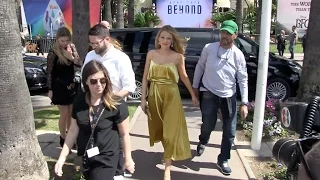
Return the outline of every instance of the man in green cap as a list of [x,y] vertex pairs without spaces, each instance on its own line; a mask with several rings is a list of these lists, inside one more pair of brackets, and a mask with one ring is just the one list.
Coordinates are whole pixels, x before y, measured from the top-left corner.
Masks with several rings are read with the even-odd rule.
[[202,52],[194,73],[193,86],[195,94],[199,97],[202,116],[201,135],[200,133],[197,149],[198,154],[200,155],[204,152],[205,146],[209,142],[210,135],[216,124],[218,109],[222,110],[221,111],[223,127],[223,132],[221,146],[221,151],[218,157],[217,165],[220,171],[225,175],[231,175],[231,169],[228,164],[231,148],[235,137],[237,117],[236,90],[236,83],[238,82],[241,94],[241,109],[240,107],[241,118],[246,118],[248,112],[247,108],[248,102],[248,78],[245,58],[241,50],[236,47],[233,43],[237,36],[238,26],[233,20],[227,20],[222,23],[220,31],[220,42],[217,42],[206,44]]

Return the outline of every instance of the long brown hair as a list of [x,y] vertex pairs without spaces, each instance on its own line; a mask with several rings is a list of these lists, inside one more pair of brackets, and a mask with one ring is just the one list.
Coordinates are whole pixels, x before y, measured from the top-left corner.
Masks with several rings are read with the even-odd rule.
[[[57,30],[56,37],[56,42],[53,44],[52,49],[54,53],[58,56],[58,62],[62,64],[67,64],[67,65],[71,64],[68,59],[64,56],[64,51],[66,51],[65,49],[61,47],[58,41],[59,38],[63,37],[67,37],[71,40],[72,37],[70,31],[65,27],[61,27]],[[71,49],[75,57],[76,55],[77,57],[77,52],[76,48],[74,44],[71,44]]]
[[92,60],[86,64],[83,69],[82,78],[82,84],[83,84],[86,95],[86,101],[88,104],[90,108],[91,106],[91,95],[90,90],[87,84],[86,83],[89,77],[90,76],[101,71],[102,71],[107,81],[106,84],[106,86],[103,92],[102,97],[105,105],[111,110],[116,109],[116,105],[118,104],[118,101],[114,99],[114,95],[112,91],[112,84],[110,78],[106,69],[103,65],[103,64],[95,60]]
[[171,47],[170,48],[174,51],[183,55],[185,52],[185,45],[184,47],[185,41],[181,39],[177,32],[173,27],[169,25],[164,25],[159,31],[155,39],[155,48],[160,50],[161,46],[159,43],[159,37],[162,32],[165,31],[171,34],[172,36],[173,43]]

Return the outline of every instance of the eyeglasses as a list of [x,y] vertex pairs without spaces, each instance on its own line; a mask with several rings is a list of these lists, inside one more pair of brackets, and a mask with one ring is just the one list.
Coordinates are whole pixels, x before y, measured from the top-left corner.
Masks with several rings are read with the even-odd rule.
[[231,53],[229,56],[229,54],[231,50],[229,49],[228,48],[227,53],[225,57],[222,57],[222,54],[219,55],[219,51],[221,46],[219,46],[217,52],[217,57],[222,60],[227,60],[231,57]]
[[104,39],[100,40],[99,42],[95,43],[93,43],[89,42],[89,45],[92,46],[98,46]]
[[90,79],[90,84],[92,85],[96,85],[98,82],[99,80],[100,84],[106,84],[107,80],[106,78],[101,78],[99,79]]

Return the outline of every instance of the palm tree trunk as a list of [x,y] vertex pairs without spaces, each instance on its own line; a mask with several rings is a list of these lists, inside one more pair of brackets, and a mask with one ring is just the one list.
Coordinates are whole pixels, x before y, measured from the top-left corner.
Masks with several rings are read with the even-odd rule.
[[243,0],[237,0],[236,5],[236,22],[238,26],[239,32],[242,33],[242,29],[243,25],[242,27],[243,13]]
[[109,23],[112,28],[113,23],[112,16],[111,1],[112,0],[105,0],[104,3],[104,8],[105,20],[109,22]]
[[123,6],[124,8],[123,4],[123,0],[117,0],[115,1],[116,3],[116,28],[124,28],[124,13],[123,11],[124,9]]
[[135,12],[134,7],[134,0],[129,0],[128,7],[128,27],[134,27],[134,10]]
[[[256,34],[259,35],[260,33],[261,20],[262,6],[262,0],[258,0],[258,7],[257,12],[256,27]],[[259,40],[260,36],[255,39],[259,41]]]
[[89,4],[89,0],[80,0],[82,1],[76,0],[72,0],[72,6],[74,10],[72,12],[72,19],[73,39],[72,39],[77,49],[81,61],[83,61],[88,51],[88,33],[90,26],[90,21]]
[[320,24],[318,23],[320,18],[320,1],[311,1],[311,6],[309,20],[306,44],[307,48],[305,50],[305,54],[303,64],[303,68],[298,91],[297,100],[302,101],[306,101],[309,97],[316,96],[320,96],[320,73],[319,69],[320,65],[320,56],[319,45],[320,37],[319,39],[320,28]]
[[1,101],[0,106],[0,172],[0,179],[27,179],[25,180],[37,179],[42,180],[49,179],[49,173],[47,165],[36,137],[34,120],[33,115],[33,111],[27,85],[25,78],[21,50],[21,45],[19,29],[16,12],[16,6],[14,1],[10,0],[0,0],[1,5],[0,10],[1,14],[0,23],[0,35],[1,39],[0,44],[0,97]]

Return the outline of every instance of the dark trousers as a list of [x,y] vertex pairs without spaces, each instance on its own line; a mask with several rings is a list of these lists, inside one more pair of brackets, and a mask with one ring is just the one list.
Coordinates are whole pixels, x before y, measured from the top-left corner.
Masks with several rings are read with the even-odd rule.
[[199,137],[200,143],[204,145],[208,143],[211,133],[215,128],[217,120],[218,109],[220,109],[222,114],[223,132],[221,146],[221,151],[218,157],[219,162],[227,161],[230,157],[230,153],[232,145],[234,140],[236,129],[237,115],[236,94],[229,98],[222,98],[214,94],[209,91],[205,91],[200,93],[201,97],[200,105],[202,114],[202,118],[201,133]]
[[284,49],[278,49],[279,56],[283,56],[284,52]]
[[37,48],[37,56],[39,56],[40,52],[43,56],[44,54],[41,48]]

